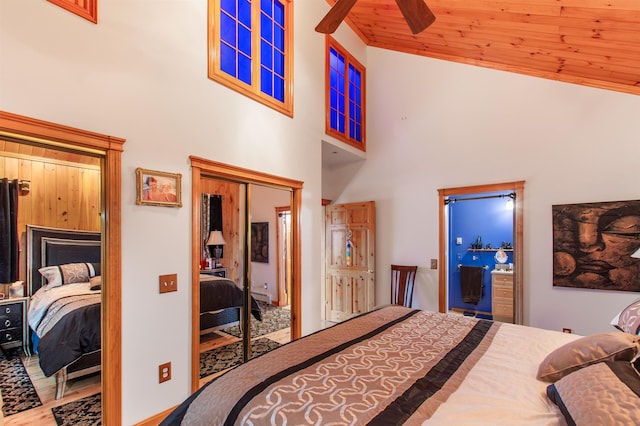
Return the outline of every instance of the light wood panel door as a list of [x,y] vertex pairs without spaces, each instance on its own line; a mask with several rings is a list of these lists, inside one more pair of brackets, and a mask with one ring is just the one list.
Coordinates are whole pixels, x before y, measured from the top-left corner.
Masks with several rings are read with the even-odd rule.
[[325,318],[329,321],[339,322],[368,311],[372,309],[375,304],[375,204],[372,200],[367,202],[330,205],[326,206],[326,247]]

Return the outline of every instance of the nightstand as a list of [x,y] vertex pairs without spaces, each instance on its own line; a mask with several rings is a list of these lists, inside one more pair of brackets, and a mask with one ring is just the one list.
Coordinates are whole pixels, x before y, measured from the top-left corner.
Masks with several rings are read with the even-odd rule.
[[227,277],[227,268],[215,268],[211,269],[206,269],[199,271],[203,274],[215,276],[225,278]]
[[30,352],[28,342],[27,306],[29,298],[25,297],[8,298],[0,300],[0,344],[3,349],[7,349],[21,346],[25,354],[29,356]]

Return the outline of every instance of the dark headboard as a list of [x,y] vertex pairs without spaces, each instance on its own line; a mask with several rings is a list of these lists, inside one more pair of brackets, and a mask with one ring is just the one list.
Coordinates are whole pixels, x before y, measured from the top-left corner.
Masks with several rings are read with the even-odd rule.
[[[101,234],[97,232],[71,230],[27,225],[27,266],[26,270],[28,295],[30,296],[44,284],[44,279],[38,271],[41,267],[68,263],[85,262],[100,264],[101,260]],[[99,267],[95,274],[100,275]]]

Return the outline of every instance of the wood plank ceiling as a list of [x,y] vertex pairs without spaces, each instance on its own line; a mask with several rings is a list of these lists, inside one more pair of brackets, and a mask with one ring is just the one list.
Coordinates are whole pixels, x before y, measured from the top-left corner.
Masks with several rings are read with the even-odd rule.
[[[566,82],[640,95],[640,0],[426,0],[427,4],[436,16],[436,22],[418,35],[412,35],[394,0],[358,0],[345,21],[367,45],[397,51],[513,72]],[[331,6],[336,0],[326,0]]]

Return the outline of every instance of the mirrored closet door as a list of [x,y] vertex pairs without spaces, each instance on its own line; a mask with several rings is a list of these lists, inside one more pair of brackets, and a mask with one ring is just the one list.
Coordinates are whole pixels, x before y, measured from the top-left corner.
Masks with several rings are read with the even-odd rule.
[[194,201],[194,218],[198,216],[197,228],[194,232],[195,263],[198,268],[194,281],[194,312],[199,313],[194,325],[197,329],[197,341],[192,347],[197,358],[197,382],[199,386],[232,367],[290,341],[294,335],[292,324],[293,281],[296,274],[293,260],[295,251],[292,212],[294,193],[289,187],[224,178],[204,173],[198,179],[197,206]]

